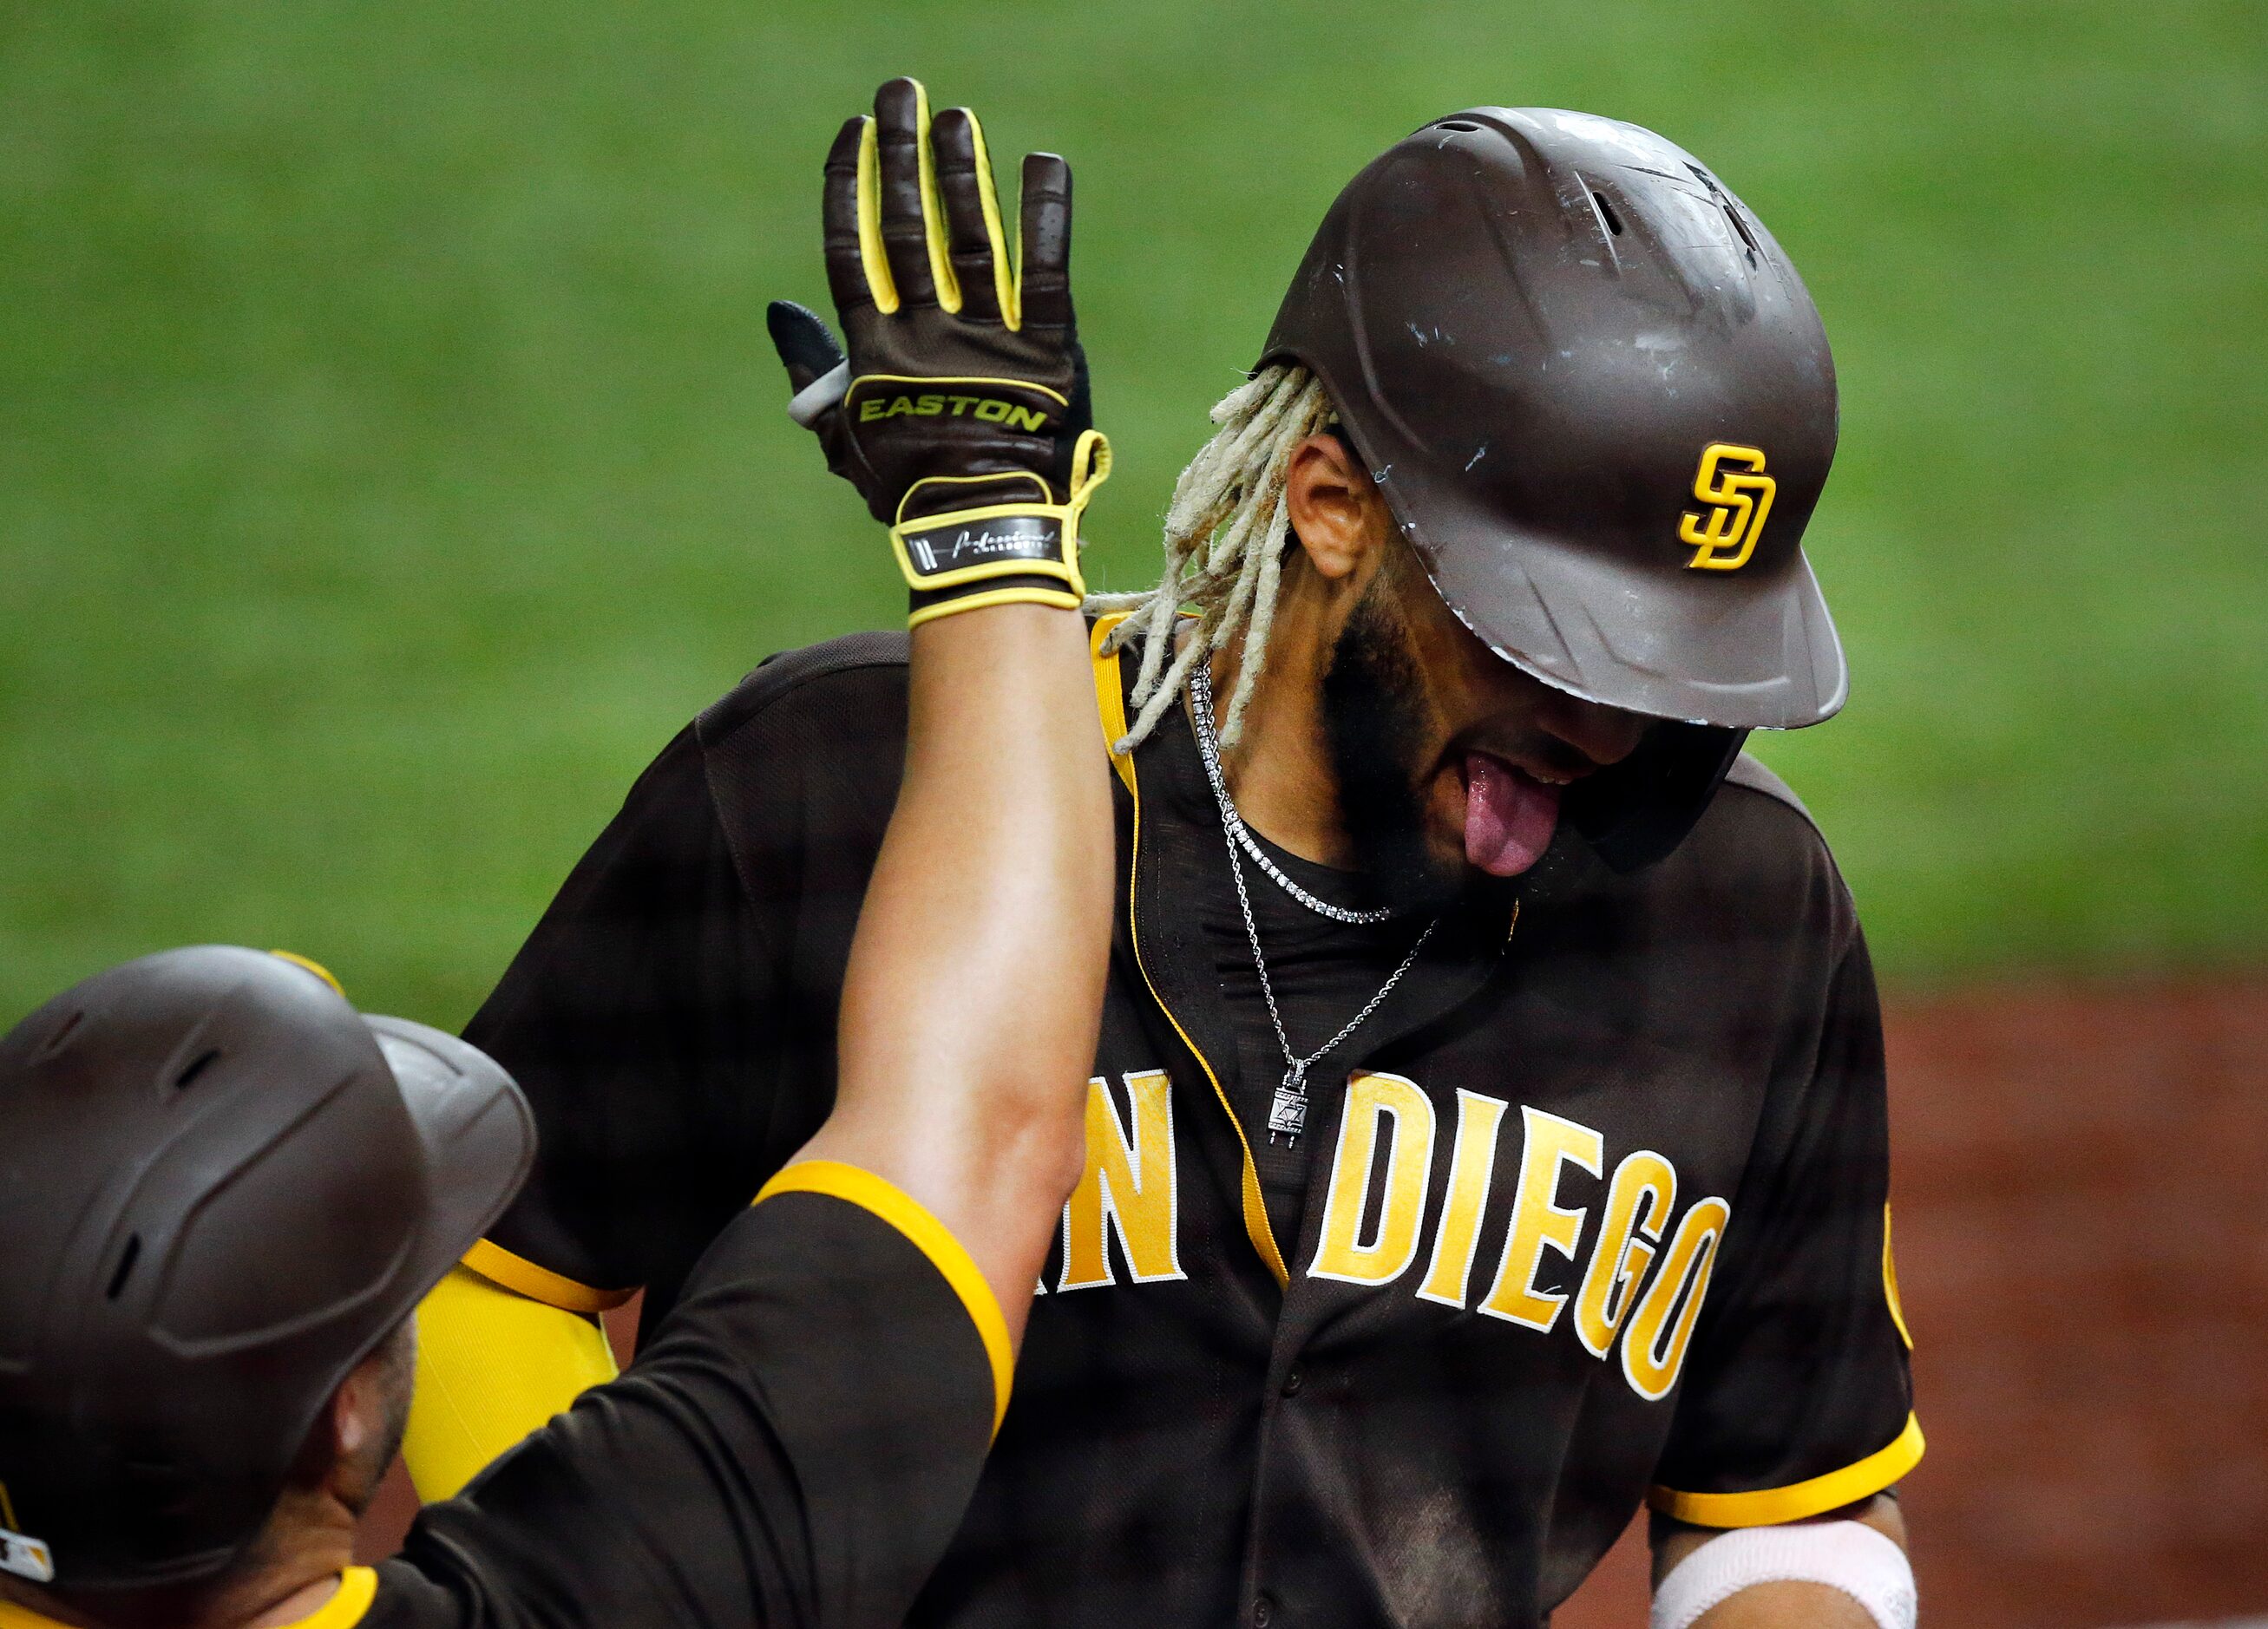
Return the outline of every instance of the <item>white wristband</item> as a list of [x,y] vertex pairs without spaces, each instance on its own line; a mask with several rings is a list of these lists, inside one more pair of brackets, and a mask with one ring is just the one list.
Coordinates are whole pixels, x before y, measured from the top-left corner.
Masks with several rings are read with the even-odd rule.
[[1918,1604],[1912,1571],[1904,1552],[1888,1537],[1857,1521],[1838,1521],[1734,1530],[1708,1541],[1673,1568],[1654,1592],[1648,1629],[1686,1629],[1705,1612],[1742,1589],[1773,1581],[1809,1581],[1838,1589],[1854,1598],[1881,1629],[1914,1629]]

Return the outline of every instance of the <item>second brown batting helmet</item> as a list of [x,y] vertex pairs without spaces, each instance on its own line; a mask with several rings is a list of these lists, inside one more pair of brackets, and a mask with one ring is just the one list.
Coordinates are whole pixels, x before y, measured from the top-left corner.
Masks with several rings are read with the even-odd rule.
[[363,1016],[317,974],[264,952],[208,945],[151,955],[88,979],[32,1014],[0,1041],[0,1233],[9,1260],[0,1277],[0,1486],[7,1496],[0,1570],[77,1589],[148,1587],[206,1578],[225,1567],[264,1523],[303,1442],[339,1383],[416,1305],[510,1200],[533,1161],[529,1111],[502,1068],[456,1038],[401,1019]]

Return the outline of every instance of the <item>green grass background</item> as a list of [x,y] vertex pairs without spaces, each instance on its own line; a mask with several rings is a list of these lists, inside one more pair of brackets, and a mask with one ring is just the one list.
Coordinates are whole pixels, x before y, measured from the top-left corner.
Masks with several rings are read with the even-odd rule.
[[1575,106],[1650,124],[1704,155],[1774,227],[1825,310],[1845,389],[1843,453],[1809,542],[1852,648],[1854,700],[1830,726],[1763,746],[1822,817],[1894,978],[2195,966],[2257,958],[2268,942],[2268,550],[2260,535],[2268,261],[2268,27],[2252,4],[866,4],[0,0],[0,1019],[113,958],[198,938],[291,946],[332,963],[363,1002],[453,1024],[467,1015],[642,764],[688,715],[770,650],[896,619],[902,601],[876,535],[786,420],[760,315],[770,296],[820,298],[815,182],[828,135],[884,76],[909,70],[984,113],[996,155],[1048,145],[1075,160],[1082,318],[1121,471],[1093,518],[1105,582],[1132,587],[1153,569],[1155,516],[1213,400],[1250,357],[1314,221],[1349,173],[1425,118],[1480,101]]

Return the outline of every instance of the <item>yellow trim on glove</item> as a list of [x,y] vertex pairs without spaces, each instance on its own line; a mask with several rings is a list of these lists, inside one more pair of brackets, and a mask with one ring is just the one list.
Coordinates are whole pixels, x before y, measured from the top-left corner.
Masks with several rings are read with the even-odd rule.
[[1013,1354],[1004,1317],[993,1291],[966,1249],[925,1206],[885,1178],[846,1162],[806,1159],[785,1167],[762,1187],[753,1202],[759,1205],[779,1193],[814,1192],[841,1200],[869,1211],[905,1236],[939,1271],[968,1311],[990,1361],[995,1385],[994,1433],[1005,1413],[1012,1380]]
[[[911,80],[917,100],[917,149],[918,183],[927,256],[939,305],[947,313],[959,313],[964,303],[950,251],[940,197],[936,184],[934,155],[931,137],[932,116],[925,86],[918,80]],[[863,117],[856,194],[861,261],[877,310],[886,316],[896,312],[902,302],[888,262],[880,224],[880,197],[878,128],[872,115]]]
[[1051,590],[1035,584],[983,591],[941,600],[910,613],[908,622],[909,629],[954,614],[1010,604],[1035,604],[1058,609],[1079,610],[1084,602],[1082,594],[1066,590]]
[[872,115],[863,115],[856,188],[856,199],[861,263],[873,302],[881,315],[894,314],[902,304],[888,264],[880,222],[879,136],[877,124]]
[[947,376],[869,373],[859,375],[852,380],[849,388],[855,391],[861,385],[872,384],[903,384],[932,388],[955,385],[1005,385],[1015,390],[1028,391],[1046,396],[1068,407],[1069,399],[1051,387],[1034,382],[996,376]]
[[444,1279],[420,1306],[416,1385],[402,1448],[403,1457],[422,1499],[430,1501],[453,1496],[493,1460],[568,1408],[585,1390],[615,1378],[616,1369],[603,1332],[593,1320],[514,1293],[462,1266]]
[[[1021,471],[989,475],[927,477],[915,483],[900,503],[900,520],[888,532],[894,554],[909,587],[917,593],[946,589],[1005,576],[1044,576],[1061,579],[1070,591],[1084,598],[1085,583],[1079,564],[1080,519],[1095,489],[1109,477],[1113,460],[1108,438],[1097,430],[1082,431],[1073,451],[1070,500],[1062,505],[1046,502],[1047,483],[1035,473]],[[998,559],[935,573],[923,574],[912,565],[908,534],[924,535],[952,526],[1020,517],[1050,517],[1057,522],[1063,558],[1054,559],[1018,556]],[[998,503],[923,516],[910,521],[904,518],[904,505],[925,488],[995,482],[1020,477],[1031,480],[1042,495],[1036,502]]]
[[1021,261],[1020,235],[1016,257],[1012,266],[1008,255],[992,167],[982,125],[973,110],[963,108],[971,128],[981,208],[991,250],[996,294],[1004,325],[1010,332],[1020,331],[1021,324],[1020,291]]
[[952,263],[941,201],[936,182],[934,153],[931,137],[932,118],[925,86],[919,80],[913,80],[917,101],[917,144],[918,182],[927,254],[939,305],[946,313],[959,313],[964,303],[955,268]]

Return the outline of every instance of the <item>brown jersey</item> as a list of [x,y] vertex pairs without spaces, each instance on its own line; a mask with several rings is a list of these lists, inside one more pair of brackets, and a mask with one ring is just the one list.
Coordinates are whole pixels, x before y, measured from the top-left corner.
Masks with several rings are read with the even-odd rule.
[[[1886,1104],[1874,982],[1849,896],[1817,832],[1786,789],[1745,759],[1674,855],[1632,877],[1608,871],[1568,833],[1526,877],[1480,881],[1448,910],[1402,983],[1312,1077],[1307,1135],[1261,1154],[1251,1109],[1276,1083],[1254,1081],[1209,912],[1230,886],[1220,831],[1186,726],[1176,715],[1116,769],[1123,894],[1088,1112],[1087,1164],[1036,1294],[1012,1405],[967,1521],[913,1615],[922,1624],[1540,1625],[1645,1502],[1708,1526],[1791,1521],[1892,1485],[1921,1455],[1888,1253]],[[666,1306],[711,1235],[820,1123],[832,1098],[836,1002],[859,899],[895,797],[906,730],[903,638],[863,635],[770,661],[666,748],[568,883],[468,1035],[512,1070],[536,1108],[544,1149],[535,1178],[493,1236],[501,1246],[585,1286],[648,1286],[649,1311]],[[1121,733],[1132,655],[1096,663],[1102,737]]]
[[[425,1508],[400,1555],[375,1568],[350,1567],[331,1597],[293,1629],[894,1629],[955,1531],[1005,1400],[1010,1356],[1005,1323],[975,1262],[932,1214],[887,1181],[838,1162],[795,1163],[725,1225],[630,1372],[597,1389],[493,1464],[457,1498]],[[0,1629],[68,1629],[64,1624],[0,1599]]]

